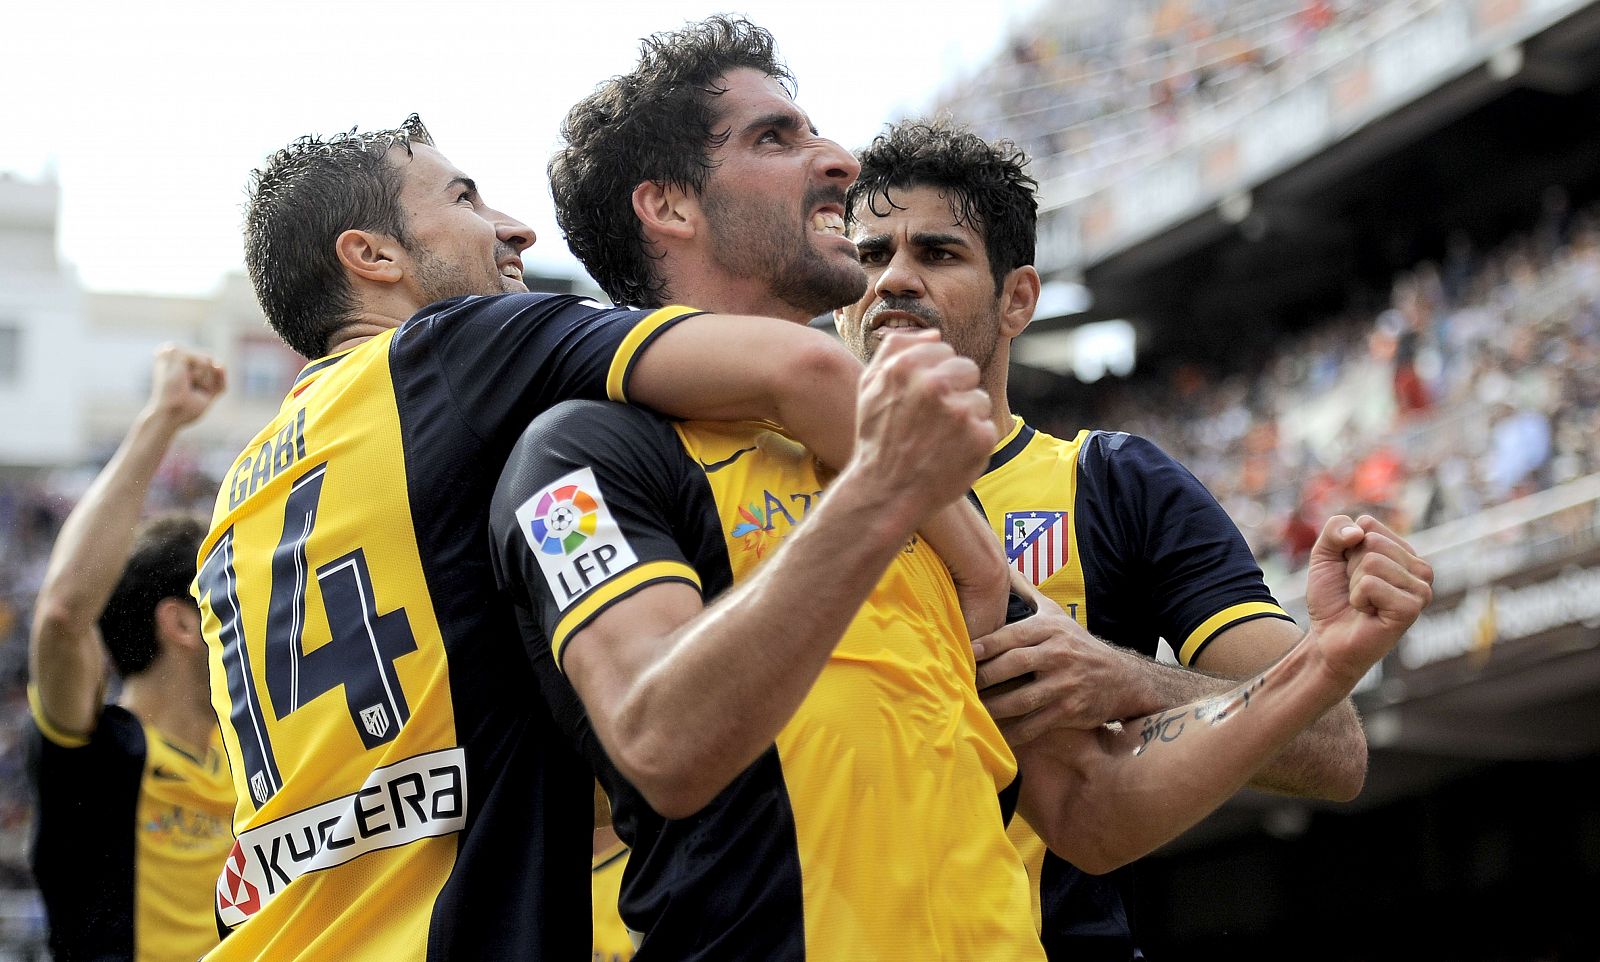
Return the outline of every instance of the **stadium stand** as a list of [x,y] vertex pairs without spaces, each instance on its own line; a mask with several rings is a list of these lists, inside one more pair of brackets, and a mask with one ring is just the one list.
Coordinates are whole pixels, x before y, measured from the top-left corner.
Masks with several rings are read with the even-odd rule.
[[1333,510],[1379,510],[1405,531],[1423,530],[1600,470],[1595,438],[1600,435],[1600,235],[1592,212],[1565,224],[1556,217],[1479,258],[1460,245],[1443,267],[1427,262],[1394,278],[1391,306],[1374,316],[1336,318],[1290,341],[1257,374],[1216,377],[1197,364],[1182,364],[1165,376],[1100,385],[1086,410],[1052,411],[1045,429],[1068,434],[1080,425],[1112,426],[1154,438],[1201,478],[1240,524],[1262,564],[1283,574],[1301,567],[1321,519]]
[[1075,192],[1089,194],[1107,185],[1129,166],[1165,156],[1255,112],[1276,95],[1382,35],[1427,3],[1372,0],[1140,0],[1136,2],[1063,5],[1044,14],[1039,31],[1014,40],[995,64],[938,105],[987,138],[1013,136],[1036,160],[1036,177],[1071,179]]

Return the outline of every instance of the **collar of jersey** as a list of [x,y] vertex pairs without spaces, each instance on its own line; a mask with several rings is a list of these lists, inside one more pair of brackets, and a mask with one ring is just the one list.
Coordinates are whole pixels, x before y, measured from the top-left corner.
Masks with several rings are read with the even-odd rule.
[[1027,425],[1019,415],[1013,415],[1013,427],[996,445],[991,454],[986,473],[996,471],[1015,458],[1028,444],[1036,433],[1034,429]]
[[338,353],[322,357],[305,365],[296,377],[293,383],[293,387],[298,387],[305,381],[314,375],[337,363],[362,346],[358,345]]

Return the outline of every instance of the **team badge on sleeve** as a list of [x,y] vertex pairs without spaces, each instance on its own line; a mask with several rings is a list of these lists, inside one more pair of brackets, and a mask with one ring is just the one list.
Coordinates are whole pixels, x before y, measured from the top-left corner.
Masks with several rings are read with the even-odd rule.
[[586,593],[639,561],[608,508],[592,469],[584,467],[553,482],[525,501],[516,511],[520,529],[531,548],[559,608],[565,610]]
[[1004,543],[1008,561],[1036,586],[1040,585],[1066,564],[1068,557],[1068,513],[1063,511],[1028,511],[1006,513]]

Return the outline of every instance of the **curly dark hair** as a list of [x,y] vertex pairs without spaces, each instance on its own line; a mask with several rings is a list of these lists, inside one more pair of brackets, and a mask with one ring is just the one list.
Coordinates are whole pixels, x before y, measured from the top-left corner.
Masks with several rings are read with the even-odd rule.
[[103,640],[118,673],[125,678],[147,671],[159,652],[154,618],[158,604],[169,597],[190,601],[190,584],[195,579],[197,554],[208,528],[204,520],[188,513],[174,513],[153,517],[138,530],[129,560],[99,620]]
[[411,154],[411,143],[434,144],[418,115],[412,114],[396,129],[359,133],[355,129],[326,138],[305,135],[273,154],[263,168],[252,172],[244,231],[246,264],[259,302],[271,326],[290,347],[309,359],[325,354],[331,334],[350,321],[355,307],[352,289],[335,252],[335,240],[347,229],[367,230],[389,234],[405,247],[408,243],[404,213],[399,201],[402,179],[388,152],[397,147]]
[[709,153],[725,142],[731,131],[715,129],[721,117],[716,98],[727,90],[716,83],[728,71],[749,67],[777,79],[792,98],[793,78],[777,57],[773,35],[745,19],[714,16],[676,31],[658,33],[642,40],[640,61],[631,73],[611,78],[570,109],[562,126],[563,145],[547,167],[558,221],[570,248],[609,297],[618,305],[657,306],[666,298],[665,284],[656,272],[632,205],[632,192],[640,183],[653,182],[701,192],[714,165]]
[[856,223],[855,212],[863,203],[874,215],[883,216],[896,206],[890,190],[930,186],[949,194],[957,222],[976,230],[983,237],[997,295],[1011,270],[1034,263],[1037,219],[1036,180],[1024,172],[1029,157],[1008,139],[990,144],[964,128],[942,119],[933,121],[907,121],[891,126],[856,155],[861,165],[860,178],[848,189],[846,209],[847,230]]

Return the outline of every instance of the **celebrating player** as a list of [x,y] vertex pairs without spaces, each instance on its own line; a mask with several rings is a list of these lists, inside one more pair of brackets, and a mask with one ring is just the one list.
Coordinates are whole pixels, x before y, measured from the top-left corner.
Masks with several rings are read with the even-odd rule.
[[[168,514],[138,525],[152,480],[177,432],[203,415],[225,387],[224,370],[207,356],[168,345],[154,359],[151,396],[118,450],[63,524],[39,594],[31,638],[29,698],[38,736],[33,751],[37,822],[30,858],[50,923],[50,948],[56,960],[194,959],[218,942],[209,892],[232,839],[227,820],[234,802],[207,693],[205,650],[189,589],[204,523],[186,514]],[[105,704],[107,657],[123,682],[117,704]]]
[[[995,685],[1028,675],[1026,683],[985,699],[1015,746],[1053,729],[1092,728],[1103,721],[1143,715],[1227,690],[1233,679],[1261,671],[1295,645],[1302,634],[1269,593],[1245,541],[1209,492],[1185,469],[1145,439],[1119,433],[1085,430],[1069,441],[1050,437],[1011,414],[1006,396],[1010,343],[1031,321],[1041,285],[1033,261],[1037,204],[1023,155],[1007,142],[993,145],[948,124],[909,122],[895,125],[859,154],[863,174],[851,189],[847,217],[870,286],[859,302],[834,312],[841,336],[858,356],[869,359],[889,331],[933,329],[980,366],[1000,441],[974,491],[1014,567],[1041,593],[1038,615],[978,641],[986,660],[979,668],[980,684]],[[1010,827],[1039,890],[1043,940],[1055,959],[1130,959],[1134,949],[1118,891],[1110,878],[1086,875],[1048,852],[1022,818]],[[1350,798],[1360,789],[1365,765],[1365,740],[1347,700],[1323,716],[1252,777],[1255,787],[1313,797]],[[1157,641],[1169,638],[1186,671],[1154,662]]]

